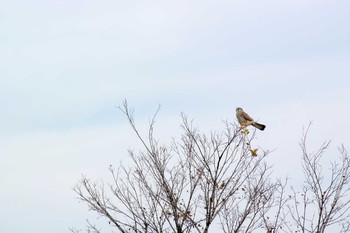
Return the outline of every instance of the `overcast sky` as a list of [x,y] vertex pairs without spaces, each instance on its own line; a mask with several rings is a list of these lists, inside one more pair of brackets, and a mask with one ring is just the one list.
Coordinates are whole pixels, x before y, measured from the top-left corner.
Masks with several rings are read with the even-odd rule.
[[336,158],[337,147],[343,143],[349,150],[350,109],[350,2],[346,0],[321,1],[317,0],[217,1],[198,0],[190,1],[146,1],[34,0],[20,1],[0,1],[0,198],[1,202],[0,219],[1,231],[16,233],[57,233],[68,232],[68,227],[84,228],[86,217],[96,218],[83,203],[79,203],[72,189],[83,173],[94,179],[107,177],[109,164],[117,166],[128,157],[126,149],[139,147],[123,115],[116,107],[126,98],[135,109],[136,123],[145,131],[148,120],[160,104],[156,135],[166,140],[179,133],[180,111],[195,119],[195,125],[205,131],[222,129],[222,120],[235,121],[234,109],[239,106],[268,127],[257,135],[256,146],[274,151],[268,159],[277,177],[294,176],[300,167],[301,155],[298,144],[303,128],[313,121],[310,133],[310,151],[324,140],[333,140],[326,161]]

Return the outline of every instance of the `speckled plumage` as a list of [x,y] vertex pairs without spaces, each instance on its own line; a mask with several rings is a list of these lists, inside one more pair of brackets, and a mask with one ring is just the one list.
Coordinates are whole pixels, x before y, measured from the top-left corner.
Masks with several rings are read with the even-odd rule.
[[266,126],[262,124],[255,122],[252,117],[251,117],[245,112],[244,112],[242,108],[238,107],[237,109],[236,107],[236,116],[238,120],[238,121],[242,128],[244,128],[250,125],[251,125],[259,129],[260,130],[264,130]]

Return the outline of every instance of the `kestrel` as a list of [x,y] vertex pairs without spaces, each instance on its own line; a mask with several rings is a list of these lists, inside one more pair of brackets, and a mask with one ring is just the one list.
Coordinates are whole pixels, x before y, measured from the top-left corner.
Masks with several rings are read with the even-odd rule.
[[244,128],[250,125],[251,125],[259,129],[260,130],[264,130],[266,126],[262,124],[256,122],[245,112],[244,112],[242,108],[238,107],[237,109],[236,107],[236,116],[240,125],[241,125],[241,128]]

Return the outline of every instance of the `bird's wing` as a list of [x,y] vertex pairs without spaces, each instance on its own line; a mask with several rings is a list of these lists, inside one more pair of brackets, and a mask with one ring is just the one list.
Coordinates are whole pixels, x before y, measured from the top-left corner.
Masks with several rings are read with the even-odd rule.
[[243,112],[242,113],[243,118],[247,120],[248,121],[254,121],[247,113]]

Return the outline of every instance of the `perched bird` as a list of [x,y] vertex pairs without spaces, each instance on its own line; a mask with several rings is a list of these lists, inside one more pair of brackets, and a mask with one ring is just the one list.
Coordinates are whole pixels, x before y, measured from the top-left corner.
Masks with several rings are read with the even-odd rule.
[[245,112],[244,112],[242,108],[238,107],[237,109],[236,107],[236,116],[240,125],[241,125],[241,128],[244,128],[250,125],[251,125],[259,129],[260,130],[264,130],[266,126],[262,124],[256,122]]

